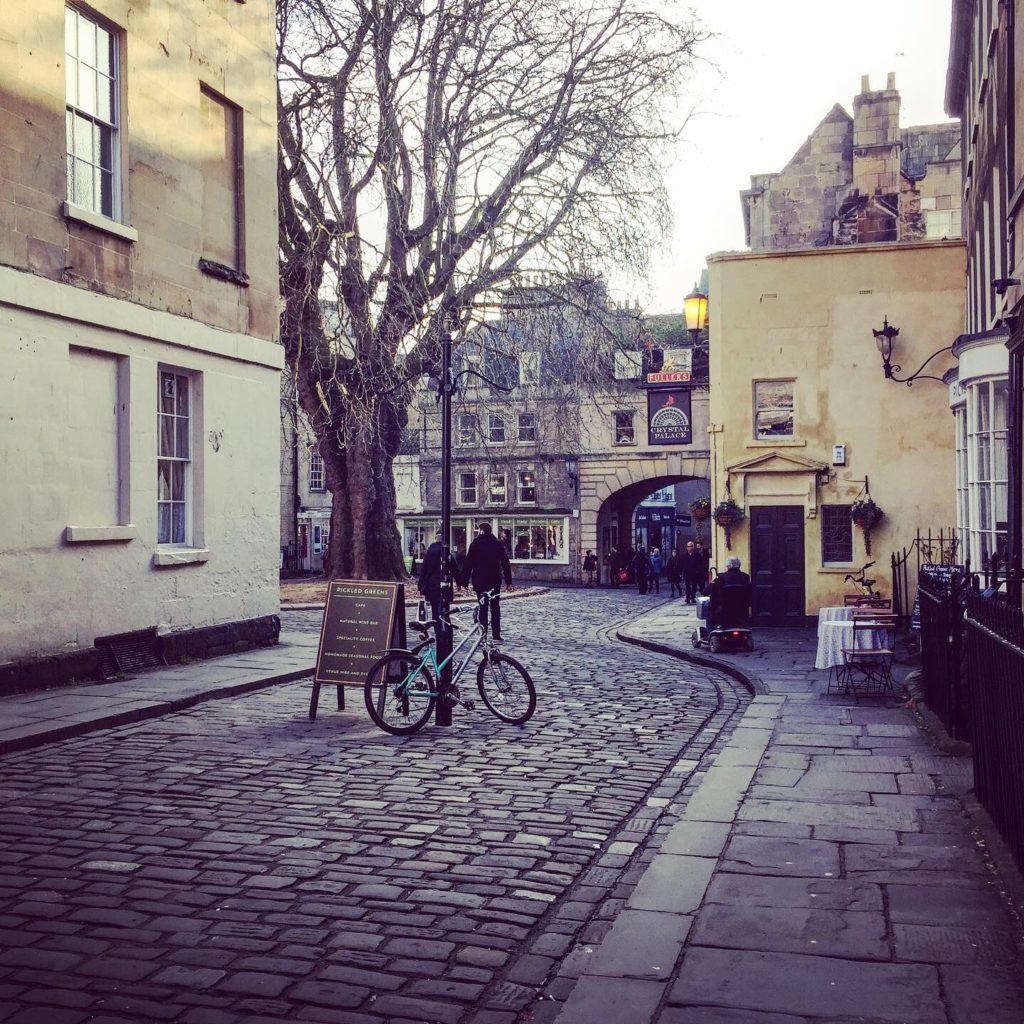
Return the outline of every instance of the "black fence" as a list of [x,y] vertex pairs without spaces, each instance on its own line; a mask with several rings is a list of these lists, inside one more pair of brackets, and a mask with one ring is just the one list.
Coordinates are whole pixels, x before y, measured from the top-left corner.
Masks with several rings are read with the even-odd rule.
[[908,546],[891,554],[892,589],[893,611],[903,621],[910,619],[914,614],[915,591],[922,566],[929,565],[956,565],[958,560],[959,541],[953,528],[933,532],[929,529],[925,534],[918,530],[914,539]]
[[1024,613],[1013,598],[1020,593],[1021,581],[1018,575],[1004,581],[989,579],[986,589],[969,587],[965,595],[964,636],[964,682],[970,713],[976,792],[979,800],[986,807],[1013,853],[1019,866],[1024,867]]
[[916,618],[919,623],[922,669],[921,680],[927,704],[942,722],[948,734],[955,739],[969,740],[971,735],[971,710],[967,701],[963,667],[964,615],[965,602],[972,588],[972,580],[963,567],[942,567],[924,566],[919,570]]

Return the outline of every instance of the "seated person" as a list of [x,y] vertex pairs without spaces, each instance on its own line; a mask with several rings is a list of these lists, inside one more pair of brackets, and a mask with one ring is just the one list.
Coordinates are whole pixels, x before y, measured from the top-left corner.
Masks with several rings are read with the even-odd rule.
[[710,602],[708,614],[708,631],[719,628],[742,627],[749,626],[752,589],[750,577],[740,570],[740,558],[731,557],[726,560],[727,571],[715,578],[710,589]]

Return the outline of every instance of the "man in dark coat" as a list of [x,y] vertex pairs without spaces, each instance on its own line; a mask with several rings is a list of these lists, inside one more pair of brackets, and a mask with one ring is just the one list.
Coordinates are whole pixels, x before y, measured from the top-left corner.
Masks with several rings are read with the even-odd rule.
[[709,575],[711,559],[711,553],[700,540],[696,544],[696,551],[701,561],[701,576],[699,585],[697,589],[697,594],[706,593],[709,582]]
[[[443,553],[442,534],[438,532],[433,543],[428,547],[420,566],[418,578],[418,591],[431,606],[431,618],[436,621],[440,618],[441,600],[441,591],[443,580]],[[449,554],[449,570],[453,579],[457,579],[457,566],[455,561]]]
[[716,577],[710,588],[710,602],[708,622],[708,629],[744,626],[750,624],[750,615],[752,588],[750,576],[740,570],[740,558],[731,557],[727,559],[727,570]]
[[702,558],[693,541],[689,541],[686,546],[685,552],[682,558],[682,568],[685,587],[685,599],[687,603],[693,603],[696,595],[701,589],[706,578],[706,569]]
[[[512,591],[511,565],[505,548],[493,534],[490,523],[483,522],[477,526],[477,535],[469,547],[463,568],[462,581],[464,585],[471,584],[478,597],[489,591],[500,591],[503,578],[508,591]],[[479,606],[479,620],[486,636],[490,610],[493,638],[496,642],[502,642],[499,599],[496,595]]]

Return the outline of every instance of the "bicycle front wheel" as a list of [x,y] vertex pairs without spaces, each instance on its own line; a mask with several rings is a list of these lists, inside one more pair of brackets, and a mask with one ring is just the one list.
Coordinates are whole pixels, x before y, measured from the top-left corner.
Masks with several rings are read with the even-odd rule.
[[408,735],[420,729],[430,717],[435,705],[433,678],[421,659],[404,652],[391,652],[380,659],[368,672],[364,686],[365,703],[371,718],[379,728],[394,735]]
[[533,715],[536,704],[536,695],[533,683],[527,671],[519,662],[507,655],[492,651],[486,654],[477,669],[477,685],[485,706],[500,720],[513,724],[523,724]]

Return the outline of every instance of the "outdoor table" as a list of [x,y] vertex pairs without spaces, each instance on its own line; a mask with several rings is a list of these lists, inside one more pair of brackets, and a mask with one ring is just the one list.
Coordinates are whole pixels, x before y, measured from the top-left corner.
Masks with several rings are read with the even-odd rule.
[[825,623],[837,621],[849,621],[853,619],[854,607],[840,606],[824,606],[819,609],[817,634],[820,638],[822,634],[822,628]]
[[[854,623],[852,619],[848,621],[837,621],[825,622],[820,624],[815,664],[815,669],[826,669],[839,666],[844,663],[843,648],[851,648],[854,638]],[[881,648],[884,644],[886,632],[883,628],[869,632],[857,632],[857,645],[863,649]]]

